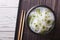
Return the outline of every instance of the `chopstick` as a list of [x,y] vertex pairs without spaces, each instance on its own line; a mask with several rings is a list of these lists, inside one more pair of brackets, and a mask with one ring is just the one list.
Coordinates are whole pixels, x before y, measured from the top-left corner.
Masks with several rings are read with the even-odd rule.
[[19,40],[21,32],[21,30],[22,24],[21,26],[22,22],[23,15],[23,11],[22,9],[21,15],[19,27],[18,34],[18,40]]
[[23,33],[24,25],[25,13],[22,9],[22,11],[20,21],[19,29],[18,36],[18,40],[22,40]]
[[24,10],[23,19],[22,24],[22,28],[21,33],[20,40],[22,40],[23,33],[24,25],[25,16],[25,12]]

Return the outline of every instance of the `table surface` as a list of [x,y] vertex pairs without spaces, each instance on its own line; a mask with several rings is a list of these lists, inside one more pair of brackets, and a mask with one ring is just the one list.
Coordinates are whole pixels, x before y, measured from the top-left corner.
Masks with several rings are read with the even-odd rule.
[[46,35],[41,36],[43,35],[37,35],[30,31],[27,25],[26,24],[25,22],[23,37],[23,40],[60,40],[60,18],[59,20],[60,14],[60,0],[22,0],[21,2],[21,6],[20,7],[22,11],[22,9],[26,11],[27,11],[32,7],[36,5],[45,5],[49,7],[55,12],[56,18],[56,23],[55,27],[53,31]]
[[0,40],[14,40],[15,31],[16,23],[17,16],[18,8],[19,0],[0,0]]

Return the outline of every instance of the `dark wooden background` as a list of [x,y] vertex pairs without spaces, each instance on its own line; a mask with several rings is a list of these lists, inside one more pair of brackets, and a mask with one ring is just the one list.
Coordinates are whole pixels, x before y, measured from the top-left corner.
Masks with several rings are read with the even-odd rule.
[[60,40],[60,0],[21,0],[21,4],[20,7],[21,9],[19,10],[23,10],[22,9],[26,11],[26,12],[32,7],[36,5],[45,5],[49,7],[55,12],[56,18],[56,23],[55,27],[53,31],[46,35],[41,36],[43,35],[37,35],[30,31],[27,25],[26,24],[25,22],[23,37],[23,40]]

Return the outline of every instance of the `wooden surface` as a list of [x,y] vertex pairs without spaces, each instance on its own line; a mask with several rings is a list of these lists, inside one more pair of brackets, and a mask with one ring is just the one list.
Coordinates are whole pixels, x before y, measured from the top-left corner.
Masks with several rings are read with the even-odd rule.
[[17,16],[18,8],[19,0],[0,0],[0,40],[14,40],[15,31],[16,23]]
[[41,35],[37,35],[30,31],[27,25],[26,24],[25,22],[23,37],[23,40],[60,40],[60,0],[22,0],[21,3],[21,7],[20,5],[21,9],[22,9],[26,11],[27,11],[32,7],[36,5],[45,5],[49,7],[55,12],[56,18],[56,24],[54,30],[48,34],[43,36]]

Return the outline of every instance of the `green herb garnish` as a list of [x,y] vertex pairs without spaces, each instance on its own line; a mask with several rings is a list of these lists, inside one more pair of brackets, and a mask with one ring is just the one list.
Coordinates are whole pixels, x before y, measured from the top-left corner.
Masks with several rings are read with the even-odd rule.
[[47,14],[51,11],[49,10],[48,10],[44,13]]
[[47,24],[50,24],[51,21],[49,20],[48,19]]
[[35,26],[38,27],[38,25]]
[[36,9],[36,12],[40,14],[40,9]]
[[30,15],[28,18],[28,21],[29,23],[32,17]]
[[43,26],[43,30],[44,29],[47,27]]
[[36,27],[35,31],[38,31],[39,30],[39,26],[37,25],[34,26]]

